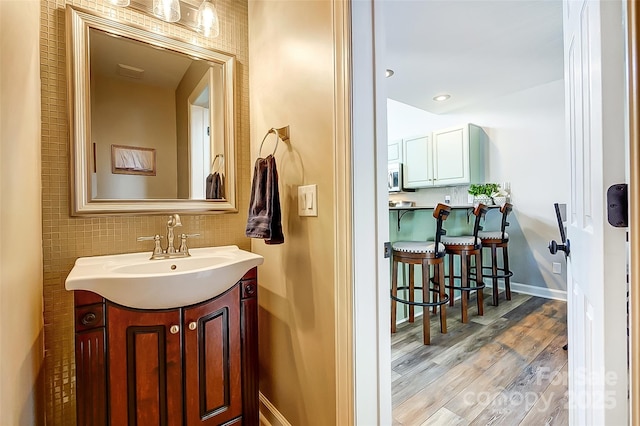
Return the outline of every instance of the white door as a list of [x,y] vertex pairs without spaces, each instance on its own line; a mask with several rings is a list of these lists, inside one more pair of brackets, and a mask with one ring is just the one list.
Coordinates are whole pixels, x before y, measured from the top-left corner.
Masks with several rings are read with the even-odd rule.
[[564,0],[565,75],[567,134],[570,150],[570,196],[567,220],[567,231],[571,252],[568,262],[568,295],[569,416],[571,425],[628,425],[627,372],[626,263],[625,229],[615,228],[606,222],[606,190],[612,184],[625,182],[625,131],[624,15],[621,1]]

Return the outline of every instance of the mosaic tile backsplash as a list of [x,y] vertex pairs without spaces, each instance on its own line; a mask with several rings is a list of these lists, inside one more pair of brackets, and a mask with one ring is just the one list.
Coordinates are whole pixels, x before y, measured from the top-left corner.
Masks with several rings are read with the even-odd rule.
[[[70,167],[65,37],[65,6],[69,4],[103,15],[114,13],[118,20],[147,28],[158,25],[159,21],[132,10],[115,8],[106,1],[79,1],[43,0],[41,4],[41,21],[42,139],[42,185],[44,278],[45,394],[46,423],[52,425],[76,425],[73,308],[73,294],[64,289],[64,282],[75,261],[79,257],[130,252],[150,251],[149,242],[137,242],[135,237],[164,233],[166,222],[165,215],[85,217],[70,217]],[[192,247],[233,244],[245,249],[250,249],[250,240],[244,236],[251,173],[249,133],[248,42],[247,1],[217,0],[216,4],[220,19],[220,37],[209,41],[197,37],[203,45],[235,55],[237,60],[236,99],[237,204],[239,212],[234,214],[189,215],[180,213],[183,225],[181,232],[191,233],[199,232],[202,236],[189,242]],[[196,33],[175,25],[160,23],[162,30],[167,36],[190,41]]]

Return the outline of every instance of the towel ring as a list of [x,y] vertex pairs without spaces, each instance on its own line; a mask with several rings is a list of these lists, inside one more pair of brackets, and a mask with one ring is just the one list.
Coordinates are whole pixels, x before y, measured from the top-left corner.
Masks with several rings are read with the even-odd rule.
[[216,155],[215,155],[213,160],[211,164],[211,173],[215,173],[218,169],[214,169],[214,165],[215,165],[217,159],[220,158],[220,161],[218,165],[218,168],[220,168],[224,162],[224,155],[222,154],[218,154]]
[[261,153],[263,145],[269,134],[273,133],[276,137],[276,144],[274,149],[271,155],[274,156],[277,149],[280,138],[277,129],[273,128],[271,128],[265,135],[260,145],[258,157],[261,157]]

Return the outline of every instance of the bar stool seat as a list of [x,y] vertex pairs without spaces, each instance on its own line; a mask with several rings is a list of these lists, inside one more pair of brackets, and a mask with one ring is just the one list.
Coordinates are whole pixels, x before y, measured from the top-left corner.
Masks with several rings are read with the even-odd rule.
[[[416,241],[399,241],[392,244],[393,251],[394,250],[411,253],[435,253],[435,243],[427,241],[426,242]],[[445,252],[445,246],[441,243],[439,245],[439,252]]]
[[[436,219],[436,229],[435,242],[421,241],[399,241],[392,244],[392,259],[393,265],[391,293],[391,333],[396,333],[396,303],[398,302],[409,305],[409,321],[414,322],[414,306],[423,306],[423,344],[430,345],[430,318],[429,307],[440,308],[440,329],[442,334],[447,333],[446,320],[446,305],[449,300],[445,292],[444,279],[444,267],[445,247],[440,241],[440,237],[446,232],[442,227],[442,223],[450,213],[451,207],[440,203],[434,210],[433,215]],[[400,263],[409,265],[409,284],[398,287],[398,267]],[[414,265],[421,265],[422,271],[422,286],[414,286]],[[422,302],[415,301],[414,291],[422,290]],[[398,290],[408,290],[408,299],[398,296]],[[430,269],[433,268],[433,279]]]
[[[482,243],[482,247],[490,249],[491,257],[491,262],[490,266],[483,266],[483,277],[492,279],[492,287],[493,305],[498,307],[499,301],[499,295],[498,280],[502,279],[504,282],[506,300],[511,300],[510,277],[514,274],[509,268],[508,248],[509,236],[505,230],[509,223],[506,219],[514,207],[509,203],[505,203],[500,210],[502,215],[501,224],[501,229],[498,231],[484,231],[477,233]],[[502,266],[498,266],[498,261],[497,250],[499,247],[502,251]],[[491,271],[490,273],[485,271]]]
[[481,240],[507,240],[508,242],[509,236],[505,231],[504,235],[499,231],[481,231],[477,234]]
[[444,236],[442,239],[442,243],[448,245],[473,245],[475,244],[475,240],[473,236]]
[[[453,307],[454,301],[455,290],[461,291],[461,320],[464,324],[468,322],[468,316],[467,309],[469,293],[476,290],[478,315],[482,316],[484,303],[483,296],[483,290],[485,286],[482,278],[482,274],[476,276],[472,273],[471,264],[471,258],[475,258],[475,265],[482,265],[482,245],[477,233],[482,229],[480,222],[487,212],[487,207],[482,204],[478,204],[474,209],[473,213],[475,217],[473,235],[469,235],[452,237],[443,237],[442,242],[445,246],[447,254],[449,258],[449,271],[448,276],[444,279],[448,279],[449,297],[449,304]],[[460,256],[460,276],[454,275],[454,264],[456,256]],[[471,277],[475,278],[475,285],[471,285]],[[460,285],[455,285],[455,279],[460,279]]]

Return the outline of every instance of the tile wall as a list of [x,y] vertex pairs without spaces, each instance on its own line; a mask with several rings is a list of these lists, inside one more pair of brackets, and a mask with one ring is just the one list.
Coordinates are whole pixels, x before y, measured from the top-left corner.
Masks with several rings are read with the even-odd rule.
[[[87,218],[70,217],[69,131],[67,117],[67,81],[65,63],[65,7],[67,3],[101,14],[115,13],[118,20],[150,28],[157,20],[128,9],[114,9],[104,0],[83,1],[42,0],[41,5],[41,20],[42,140],[42,186],[44,278],[45,381],[45,411],[47,425],[75,425],[75,380],[72,294],[64,289],[64,280],[78,257],[150,250],[148,243],[137,243],[136,236],[164,233],[166,219],[163,215],[130,216],[115,216]],[[238,193],[239,214],[181,215],[184,232],[200,232],[202,237],[191,241],[191,247],[234,244],[246,249],[250,249],[250,241],[244,235],[249,194],[251,167],[249,145],[248,39],[247,1],[217,0],[216,4],[221,21],[221,36],[213,41],[199,40],[210,47],[236,55],[237,61],[236,97],[236,125]],[[171,37],[187,40],[192,39],[196,33],[171,24],[161,24],[164,32]]]

